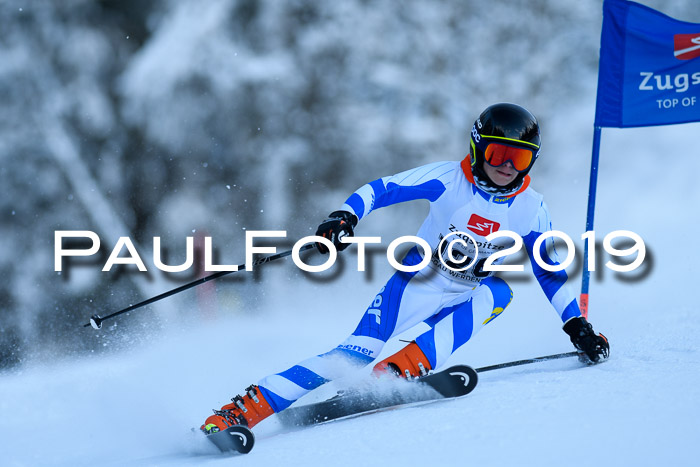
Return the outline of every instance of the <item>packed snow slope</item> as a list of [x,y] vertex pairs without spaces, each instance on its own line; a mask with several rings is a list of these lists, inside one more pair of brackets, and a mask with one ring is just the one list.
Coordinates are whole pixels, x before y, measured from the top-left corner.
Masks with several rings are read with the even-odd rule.
[[[697,318],[698,236],[698,124],[631,130],[604,130],[596,224],[599,240],[610,231],[626,228],[642,236],[649,252],[642,273],[630,273],[627,280],[605,268],[592,284],[590,322],[611,339],[611,358],[603,364],[586,368],[571,358],[482,374],[477,389],[465,398],[391,411],[284,433],[273,417],[256,427],[257,445],[251,454],[235,458],[219,455],[204,439],[189,432],[215,408],[256,380],[337,345],[349,334],[389,272],[382,269],[371,282],[353,273],[326,284],[270,280],[264,307],[244,315],[195,325],[177,326],[128,351],[45,365],[38,357],[17,372],[0,375],[0,456],[5,466],[76,465],[345,465],[697,465],[700,424],[700,322]],[[559,321],[534,280],[511,280],[515,300],[505,312],[452,357],[451,362],[478,366],[572,350]],[[533,186],[546,196],[556,227],[576,239],[583,232],[590,154],[590,108],[549,128],[557,137],[547,149],[549,185],[538,184],[535,172]],[[300,403],[329,396],[337,387],[353,385],[367,370],[322,388]],[[579,165],[558,163],[556,155],[572,151]],[[402,344],[392,340],[383,354],[393,352]],[[360,235],[377,235],[372,222]],[[402,337],[409,339],[421,332],[415,329]],[[371,215],[381,220],[382,211]]]

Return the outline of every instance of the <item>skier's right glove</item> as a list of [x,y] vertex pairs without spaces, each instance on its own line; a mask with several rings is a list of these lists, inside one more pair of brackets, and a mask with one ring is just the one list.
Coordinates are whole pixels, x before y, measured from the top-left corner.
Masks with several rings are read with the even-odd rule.
[[592,325],[583,317],[573,317],[566,321],[562,329],[570,336],[571,341],[575,347],[585,355],[584,359],[588,359],[587,363],[598,363],[608,358],[609,354],[609,344],[607,338],[601,334],[596,334],[593,330]]
[[[335,246],[339,252],[345,249],[350,245],[347,243],[340,243],[343,236],[354,236],[354,228],[358,222],[358,216],[347,211],[333,211],[319,226],[315,235],[329,239]],[[318,250],[323,254],[328,253],[328,249],[322,243],[316,243]]]

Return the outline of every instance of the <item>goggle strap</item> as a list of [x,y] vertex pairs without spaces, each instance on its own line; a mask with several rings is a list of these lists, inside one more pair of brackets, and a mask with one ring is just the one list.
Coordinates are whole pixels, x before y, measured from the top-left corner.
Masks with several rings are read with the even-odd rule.
[[540,149],[540,146],[533,143],[528,142],[511,138],[495,136],[486,135],[482,135],[482,138],[487,139],[494,139],[498,140],[507,141],[513,144],[518,145],[525,145],[531,147],[535,149]]

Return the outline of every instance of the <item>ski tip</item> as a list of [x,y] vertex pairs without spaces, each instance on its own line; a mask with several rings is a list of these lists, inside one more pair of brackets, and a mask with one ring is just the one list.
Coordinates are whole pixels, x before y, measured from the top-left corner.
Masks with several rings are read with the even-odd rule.
[[444,397],[448,398],[464,396],[472,392],[478,382],[478,374],[473,368],[467,365],[456,365],[446,369],[438,371],[418,380],[418,381],[429,385]]
[[478,374],[476,370],[467,365],[456,365],[446,370],[450,376],[460,378],[464,386],[460,391],[460,395],[464,395],[468,394],[474,390],[478,383]]
[[95,314],[90,319],[90,324],[93,328],[97,330],[101,329],[102,325],[102,319],[99,315]]
[[255,443],[255,438],[253,433],[247,426],[237,425],[218,432],[205,436],[223,452],[236,452],[246,454],[251,451]]

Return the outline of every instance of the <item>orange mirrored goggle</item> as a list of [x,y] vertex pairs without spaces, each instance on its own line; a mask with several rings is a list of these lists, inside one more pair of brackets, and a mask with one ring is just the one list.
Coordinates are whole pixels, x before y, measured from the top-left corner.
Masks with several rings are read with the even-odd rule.
[[537,156],[537,146],[533,144],[533,148],[526,148],[505,143],[499,142],[488,142],[484,151],[484,157],[487,163],[494,167],[498,167],[510,162],[514,169],[519,172],[527,171],[532,165]]

